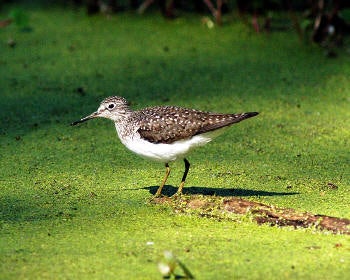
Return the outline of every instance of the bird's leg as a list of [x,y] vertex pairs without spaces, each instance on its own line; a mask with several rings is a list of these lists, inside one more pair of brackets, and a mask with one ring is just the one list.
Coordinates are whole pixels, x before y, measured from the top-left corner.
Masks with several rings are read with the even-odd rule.
[[170,168],[168,163],[165,164],[166,169],[166,173],[161,184],[158,189],[155,195],[157,197],[161,195],[162,188],[163,188],[165,184],[170,173]]
[[177,191],[177,194],[182,194],[182,190],[185,183],[186,178],[190,167],[190,165],[189,161],[185,158],[184,157],[185,169],[181,182]]

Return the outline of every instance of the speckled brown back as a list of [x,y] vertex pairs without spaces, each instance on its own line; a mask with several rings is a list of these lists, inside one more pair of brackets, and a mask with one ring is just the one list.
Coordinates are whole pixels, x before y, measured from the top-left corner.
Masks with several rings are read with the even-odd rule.
[[159,106],[136,111],[139,127],[138,132],[142,138],[153,143],[165,143],[169,144],[181,139],[187,139],[193,136],[211,131],[228,126],[259,114],[255,112],[236,114],[222,114],[206,112],[178,107],[170,106]]

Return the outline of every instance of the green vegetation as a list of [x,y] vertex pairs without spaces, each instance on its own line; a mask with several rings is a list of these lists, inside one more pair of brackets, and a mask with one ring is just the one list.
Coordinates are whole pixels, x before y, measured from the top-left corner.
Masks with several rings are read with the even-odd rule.
[[[350,136],[350,57],[345,51],[335,59],[327,59],[317,47],[301,45],[294,33],[290,32],[256,35],[235,19],[220,28],[209,29],[201,23],[200,17],[192,16],[170,21],[149,13],[142,17],[126,13],[108,18],[104,16],[86,17],[82,11],[28,9],[31,32],[23,32],[12,24],[0,30],[0,81],[1,85],[0,122],[0,279],[162,279],[158,264],[165,251],[170,251],[198,279],[346,279],[350,272],[350,236],[332,234],[311,229],[300,229],[259,226],[246,215],[234,221],[203,218],[193,214],[176,213],[171,207],[149,203],[156,185],[160,183],[164,170],[163,165],[143,160],[125,149],[116,137],[113,124],[109,120],[98,119],[77,127],[70,127],[69,123],[95,110],[104,97],[116,94],[127,98],[135,109],[163,103],[223,112],[260,111],[260,116],[234,126],[212,143],[198,150],[189,157],[191,169],[187,179],[187,187],[198,191],[209,189],[218,195],[226,193],[219,190],[234,189],[234,194],[254,201],[319,214],[350,218],[349,140]],[[177,187],[183,172],[183,162],[175,162],[167,183]],[[2,17],[8,16],[8,11],[2,11]]]

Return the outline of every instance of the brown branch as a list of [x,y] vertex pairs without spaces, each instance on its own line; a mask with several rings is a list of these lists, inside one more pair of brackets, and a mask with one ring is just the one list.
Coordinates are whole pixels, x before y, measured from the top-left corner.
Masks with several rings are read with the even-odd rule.
[[0,28],[3,28],[7,26],[12,23],[13,20],[11,19],[4,19],[6,20],[1,20],[0,23]]
[[202,216],[208,217],[227,218],[227,213],[231,213],[243,215],[251,215],[253,220],[259,224],[269,224],[273,226],[291,226],[295,228],[315,228],[319,230],[327,230],[332,232],[350,235],[350,219],[333,217],[330,216],[314,214],[306,212],[302,213],[290,208],[280,208],[236,197],[227,198],[223,199],[218,197],[194,195],[192,196],[185,196],[175,199],[165,197],[152,199],[154,203],[163,203],[170,204],[177,211],[184,212],[188,212],[188,210],[194,210]]

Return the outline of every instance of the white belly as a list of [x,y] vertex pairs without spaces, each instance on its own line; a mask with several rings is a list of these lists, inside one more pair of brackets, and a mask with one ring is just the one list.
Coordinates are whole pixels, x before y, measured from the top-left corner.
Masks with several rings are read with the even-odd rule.
[[[149,142],[141,138],[139,134],[135,133],[132,137],[127,137],[124,139],[120,138],[121,142],[130,150],[140,156],[144,158],[166,163],[180,159],[182,159],[192,150],[197,147],[203,146],[209,142],[214,138],[222,133],[227,127],[221,129],[197,135],[187,139],[177,141],[170,144],[157,143],[157,144]],[[119,137],[119,133],[118,128],[116,125],[117,132]]]
[[199,136],[195,136],[190,139],[186,140],[180,140],[175,142],[171,144],[165,144],[159,143],[157,144],[151,143],[140,138],[131,140],[122,141],[123,143],[128,149],[142,157],[161,162],[165,162],[163,163],[174,161],[178,159],[183,159],[190,151],[196,147],[204,145],[212,140],[207,137]]
[[[195,148],[206,144],[212,140],[214,136],[213,133],[206,133],[204,134],[196,135],[191,138],[183,140],[179,140],[173,143],[169,144],[157,143],[159,144],[152,143],[142,139],[140,137],[128,138],[124,140],[121,139],[121,142],[130,150],[140,156],[144,158],[165,163],[185,158],[188,153]],[[217,131],[214,134],[218,134]]]

